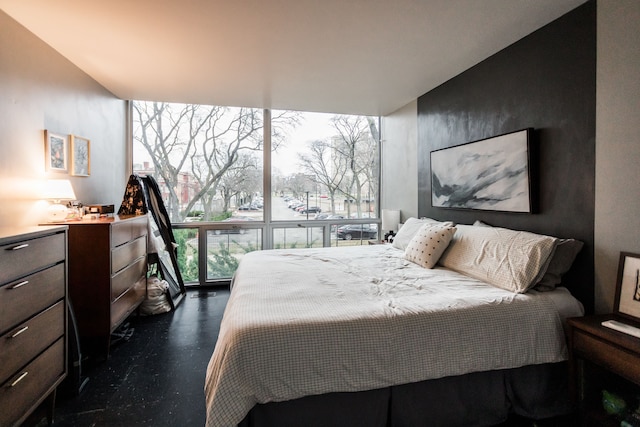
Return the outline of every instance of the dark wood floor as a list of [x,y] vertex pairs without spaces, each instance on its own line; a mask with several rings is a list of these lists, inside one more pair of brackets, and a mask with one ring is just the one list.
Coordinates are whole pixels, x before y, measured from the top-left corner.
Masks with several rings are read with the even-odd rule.
[[[54,425],[63,426],[205,426],[204,380],[206,368],[219,332],[220,321],[229,296],[228,288],[210,288],[201,290],[188,290],[187,295],[174,312],[145,317],[132,316],[128,321],[130,327],[134,329],[133,335],[126,341],[122,340],[112,345],[108,360],[84,360],[82,367],[89,380],[79,397],[62,390],[58,392]],[[47,425],[42,419],[38,425]]]
[[[206,368],[219,332],[220,321],[229,296],[229,291],[225,288],[199,289],[189,289],[185,298],[174,312],[148,317],[131,317],[128,322],[134,333],[127,341],[123,340],[111,346],[110,357],[106,360],[84,360],[82,367],[89,380],[82,392],[77,396],[63,388],[58,393],[55,415],[55,426],[205,426],[204,380]],[[573,424],[565,420],[551,420],[540,423],[514,417],[500,427],[566,426]],[[46,420],[30,420],[27,425],[46,426]]]

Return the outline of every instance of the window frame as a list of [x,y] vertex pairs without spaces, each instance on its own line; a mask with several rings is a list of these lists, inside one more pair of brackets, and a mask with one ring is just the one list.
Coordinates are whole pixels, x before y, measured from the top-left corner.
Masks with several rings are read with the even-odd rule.
[[[351,218],[324,220],[306,219],[302,221],[273,219],[272,214],[273,199],[272,184],[272,122],[271,109],[263,109],[263,217],[262,221],[240,222],[215,222],[205,221],[172,223],[172,227],[176,229],[195,229],[198,233],[198,283],[189,282],[184,284],[189,286],[222,285],[228,285],[232,278],[216,279],[207,279],[207,236],[209,231],[238,229],[262,229],[262,250],[273,249],[274,245],[273,233],[275,229],[317,227],[323,229],[323,247],[334,247],[333,242],[331,228],[349,224],[377,224],[380,231],[381,223],[379,202],[375,207],[375,218]],[[127,109],[128,133],[128,141],[127,154],[129,166],[129,174],[133,173],[133,101],[128,101]],[[381,117],[377,116],[377,124],[379,137],[376,146],[376,155],[378,166],[376,171],[377,187],[374,197],[380,202],[381,184]],[[362,245],[366,240],[360,239]],[[335,246],[339,246],[336,239]]]

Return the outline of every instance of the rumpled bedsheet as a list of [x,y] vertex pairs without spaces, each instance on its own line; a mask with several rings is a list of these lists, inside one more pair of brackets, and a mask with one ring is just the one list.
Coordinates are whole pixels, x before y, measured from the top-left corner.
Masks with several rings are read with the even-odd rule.
[[521,367],[525,365],[559,362],[568,359],[562,323],[563,317],[582,314],[580,304],[565,289],[544,293],[514,294],[445,268],[425,269],[405,260],[404,253],[388,244],[353,247],[259,251],[245,255],[235,275],[217,343],[207,369],[205,387],[208,427],[236,426],[255,404],[295,399],[303,396],[335,392],[354,392],[472,372]]

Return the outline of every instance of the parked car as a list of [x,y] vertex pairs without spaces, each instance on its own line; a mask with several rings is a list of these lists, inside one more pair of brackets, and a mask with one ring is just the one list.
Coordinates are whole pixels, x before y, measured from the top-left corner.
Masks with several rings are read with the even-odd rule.
[[[214,235],[229,234],[244,234],[248,231],[240,226],[234,226],[233,228],[227,229],[220,229],[214,230]],[[244,216],[232,216],[220,222],[234,222],[253,221],[256,219]]]
[[374,213],[366,212],[361,212],[359,215],[356,211],[356,213],[352,213],[350,216],[351,219],[366,218],[376,218],[376,216]]
[[340,219],[344,219],[344,216],[327,213],[319,213],[314,216],[315,221],[316,220],[325,220]]
[[340,215],[329,215],[325,218],[330,220],[333,219],[344,219],[344,216]]
[[257,204],[253,203],[247,203],[243,205],[242,205],[237,209],[239,210],[259,210],[260,208]]
[[297,211],[302,214],[311,213],[317,213],[321,212],[321,211],[320,207],[316,206],[312,206],[308,207],[304,207],[301,209]]
[[376,239],[378,232],[376,224],[347,224],[349,225],[344,225],[337,228],[336,235],[338,239],[348,240],[352,240],[353,238],[360,239]]

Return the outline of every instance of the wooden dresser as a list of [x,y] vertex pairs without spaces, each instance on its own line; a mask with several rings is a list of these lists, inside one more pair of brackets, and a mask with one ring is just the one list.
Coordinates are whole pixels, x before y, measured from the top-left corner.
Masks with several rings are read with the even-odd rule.
[[147,251],[147,216],[121,216],[96,219],[68,222],[69,232],[69,293],[76,320],[83,353],[108,357],[111,334],[140,304],[146,295]]
[[0,426],[20,425],[44,400],[49,400],[49,422],[52,422],[56,388],[67,374],[66,360],[67,344],[67,309],[66,305],[67,285],[66,278],[67,226],[50,227],[29,227],[22,229],[0,228],[0,403]]

